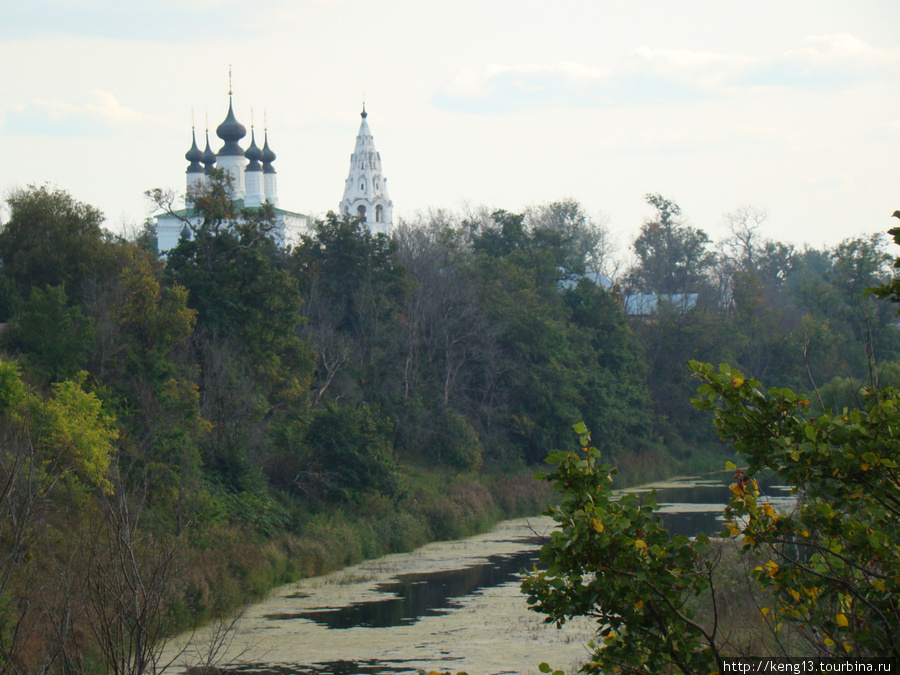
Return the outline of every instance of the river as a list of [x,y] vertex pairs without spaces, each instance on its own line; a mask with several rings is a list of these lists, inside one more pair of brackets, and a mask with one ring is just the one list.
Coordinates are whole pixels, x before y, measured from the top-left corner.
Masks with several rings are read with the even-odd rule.
[[[167,662],[176,651],[183,650],[167,673],[184,673],[187,666],[205,662],[228,663],[228,671],[260,675],[399,673],[464,670],[472,675],[510,673],[537,673],[541,661],[573,671],[587,656],[586,645],[593,635],[593,626],[586,620],[573,621],[560,629],[542,623],[542,616],[529,611],[519,588],[521,570],[533,566],[541,543],[555,523],[544,516],[507,521],[487,533],[463,540],[433,543],[410,553],[385,556],[320,577],[311,578],[276,589],[267,600],[250,607],[230,632],[210,627],[191,637],[174,641],[167,649]],[[669,532],[680,534],[715,533],[722,529],[721,511],[727,496],[727,480],[721,478],[677,479],[629,490],[646,492],[654,488]],[[775,508],[786,508],[791,501],[789,488],[769,485],[764,491]]]

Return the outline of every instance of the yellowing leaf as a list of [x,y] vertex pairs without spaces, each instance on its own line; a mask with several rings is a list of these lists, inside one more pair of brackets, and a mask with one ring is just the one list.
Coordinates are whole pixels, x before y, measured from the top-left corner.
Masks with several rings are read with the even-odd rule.
[[644,603],[641,599],[635,603],[635,609],[639,611],[642,610]]
[[765,515],[771,518],[775,518],[776,515],[774,510],[770,504],[766,503],[763,507],[763,512],[764,510]]
[[768,607],[764,607],[760,608],[760,613],[761,613],[763,617],[767,617],[768,613],[770,612],[770,608]]
[[740,377],[736,377],[731,380],[731,385],[736,388],[740,387],[744,383],[744,379]]
[[639,539],[634,542],[637,549],[646,549],[647,545],[645,541],[641,539]]
[[847,627],[849,624],[847,617],[843,613],[838,613],[835,618],[836,623],[840,627]]
[[832,646],[835,644],[833,640],[830,638],[826,637],[824,640],[824,644],[828,646]]
[[774,577],[777,573],[779,568],[778,564],[771,560],[765,563],[765,568],[767,573],[770,577]]
[[604,525],[595,518],[594,519],[593,517],[592,522],[593,527],[596,532],[600,533],[604,532]]

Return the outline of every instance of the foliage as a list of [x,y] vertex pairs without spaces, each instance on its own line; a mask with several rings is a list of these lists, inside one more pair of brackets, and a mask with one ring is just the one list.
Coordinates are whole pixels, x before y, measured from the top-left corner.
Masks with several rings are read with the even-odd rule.
[[388,422],[366,407],[350,408],[330,404],[315,414],[307,432],[307,458],[303,471],[298,474],[297,487],[308,494],[328,500],[355,501],[368,492],[392,495],[397,489],[396,463],[390,438],[391,430]]
[[0,268],[3,274],[15,283],[21,296],[27,297],[29,288],[65,285],[69,292],[80,299],[85,282],[103,275],[109,270],[112,262],[109,252],[109,237],[101,228],[103,217],[100,211],[71,197],[67,192],[46,186],[14,190],[7,199],[10,211],[10,219],[0,227]]
[[[694,362],[690,366],[705,382],[694,405],[704,409],[715,409],[718,432],[747,460],[746,472],[738,471],[727,510],[729,536],[743,538],[745,550],[761,556],[766,562],[755,570],[755,579],[774,596],[774,607],[766,609],[775,625],[792,623],[800,632],[811,654],[900,657],[900,498],[898,494],[900,459],[900,391],[890,388],[862,391],[863,408],[834,413],[828,408],[817,417],[808,416],[809,397],[783,388],[761,392],[759,382],[724,364],[718,368]],[[761,498],[756,476],[765,471],[794,487],[801,498],[796,511],[781,515]]]
[[679,219],[682,210],[676,203],[657,194],[647,194],[645,200],[657,210],[656,218],[645,222],[634,242],[634,249],[638,259],[628,274],[628,282],[641,292],[662,294],[697,293],[705,282],[705,273],[713,265],[714,257],[706,248],[710,241],[704,231],[685,224]]
[[69,306],[64,287],[60,285],[42,288],[32,287],[30,296],[13,322],[5,342],[25,357],[34,373],[47,381],[57,381],[73,377],[77,372],[85,367],[88,355],[96,338],[91,322],[83,313],[79,306]]
[[[40,471],[48,476],[46,480],[53,482],[62,476],[70,480],[108,491],[111,485],[108,478],[118,433],[114,427],[115,420],[103,411],[100,399],[94,394],[83,390],[85,372],[77,380],[68,380],[52,384],[52,395],[47,399],[23,384],[16,364],[0,360],[0,411],[5,429],[18,428],[28,434],[27,452],[34,452],[39,459]],[[15,467],[18,460],[12,459],[8,466]]]
[[611,488],[615,468],[601,462],[600,451],[590,445],[590,436],[582,423],[575,426],[582,446],[580,452],[555,452],[546,459],[554,469],[544,477],[560,492],[559,502],[545,511],[559,523],[539,556],[543,569],[529,573],[522,586],[532,610],[548,615],[544,621],[561,625],[576,616],[589,616],[598,623],[597,641],[591,644],[591,660],[581,671],[597,673],[626,671],[657,674],[674,663],[683,673],[706,672],[717,656],[716,629],[700,625],[687,601],[693,596],[714,591],[711,580],[716,561],[705,534],[692,539],[682,536],[671,538],[656,513],[654,496],[627,494],[617,499]]

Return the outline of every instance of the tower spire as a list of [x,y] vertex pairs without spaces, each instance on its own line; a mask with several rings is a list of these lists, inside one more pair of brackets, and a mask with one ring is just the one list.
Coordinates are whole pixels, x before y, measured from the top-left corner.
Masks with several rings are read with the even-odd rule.
[[227,172],[231,177],[232,181],[233,195],[235,199],[243,199],[245,195],[244,170],[246,163],[244,151],[239,145],[239,141],[246,136],[246,128],[238,122],[234,114],[233,107],[231,84],[231,68],[229,65],[229,105],[226,119],[216,128],[216,135],[225,142],[217,154],[217,161],[218,167]]
[[340,212],[344,217],[358,218],[374,232],[389,233],[392,225],[392,210],[393,204],[388,194],[386,180],[383,175],[380,154],[376,151],[373,138],[367,122],[367,112],[363,101],[360,125],[354,152],[351,156],[351,164],[342,200],[340,204]]

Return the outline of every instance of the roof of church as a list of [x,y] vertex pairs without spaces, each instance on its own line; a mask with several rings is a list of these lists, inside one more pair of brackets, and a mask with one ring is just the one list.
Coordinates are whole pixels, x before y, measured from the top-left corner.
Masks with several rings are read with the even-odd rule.
[[192,145],[188,152],[185,155],[185,159],[189,161],[190,165],[187,170],[187,173],[202,173],[204,170],[200,163],[203,159],[204,155],[197,145],[194,128],[192,130]]
[[246,128],[236,120],[233,110],[231,94],[229,96],[229,109],[225,120],[217,127],[216,132],[217,136],[225,142],[223,146],[217,154],[220,156],[232,156],[245,154],[237,142],[246,136]]
[[258,161],[263,158],[263,153],[256,144],[255,137],[255,132],[251,127],[251,145],[244,154],[249,161],[247,166],[245,167],[245,171],[262,171],[262,167]]
[[263,172],[266,173],[277,173],[271,163],[276,159],[276,154],[270,149],[268,141],[267,131],[266,129],[264,137],[264,145],[262,150]]

